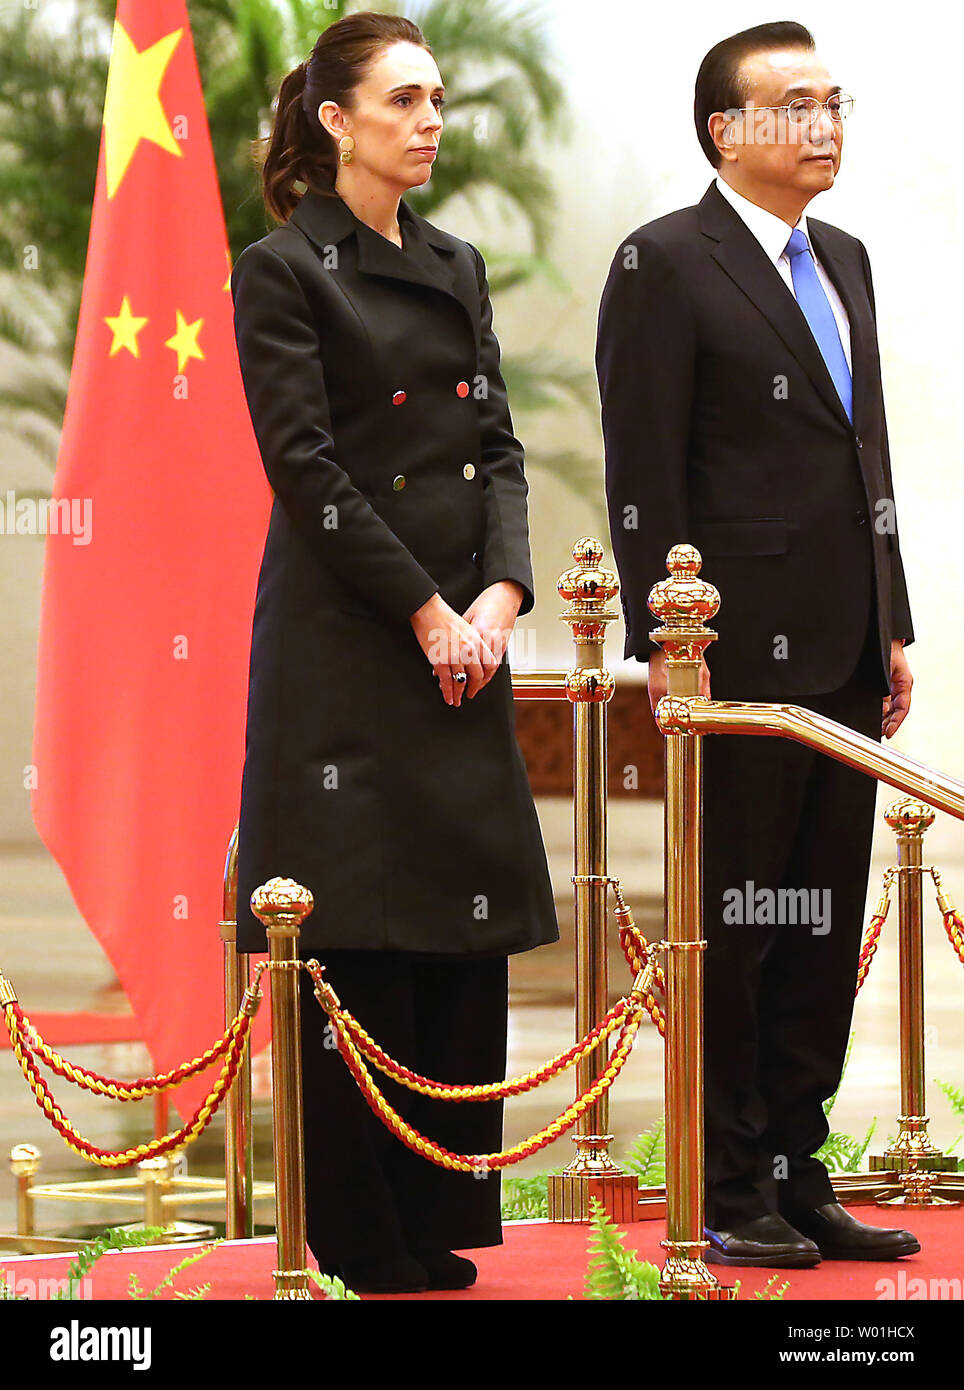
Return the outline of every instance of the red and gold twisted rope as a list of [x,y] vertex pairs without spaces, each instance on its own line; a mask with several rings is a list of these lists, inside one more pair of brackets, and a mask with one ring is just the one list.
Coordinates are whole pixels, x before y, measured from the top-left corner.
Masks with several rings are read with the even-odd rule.
[[15,1001],[12,1006],[16,1011],[24,1037],[29,1040],[33,1055],[43,1060],[53,1071],[72,1083],[90,1091],[121,1101],[138,1100],[179,1085],[185,1080],[211,1065],[216,1059],[226,1053],[239,1026],[239,1018],[233,1019],[219,1041],[199,1056],[167,1073],[125,1082],[110,1078],[67,1061],[47,1045]]
[[952,905],[948,911],[942,913],[944,927],[952,946],[960,960],[964,965],[964,923],[959,912]]
[[961,916],[943,890],[940,871],[933,867],[929,867],[937,892],[937,901],[947,936],[960,961],[964,964],[964,921]]
[[619,1000],[594,1029],[565,1052],[550,1060],[537,1070],[518,1077],[493,1083],[463,1084],[442,1083],[426,1077],[399,1063],[384,1051],[348,1010],[334,1004],[333,998],[321,976],[321,966],[313,958],[304,965],[317,986],[316,997],[333,1022],[336,1014],[342,1027],[350,1032],[360,1052],[381,1071],[409,1089],[431,1098],[455,1101],[484,1101],[521,1094],[535,1088],[553,1076],[567,1069],[589,1054],[614,1032],[630,1005],[625,998]]
[[643,1010],[642,1003],[631,1007],[605,1071],[563,1112],[540,1132],[507,1150],[487,1155],[469,1155],[453,1153],[423,1136],[403,1119],[391,1106],[374,1083],[350,1034],[337,1014],[332,1017],[332,1022],[345,1046],[343,1056],[370,1107],[386,1127],[410,1149],[440,1166],[455,1170],[477,1172],[481,1170],[502,1168],[519,1161],[551,1143],[574,1124],[581,1114],[607,1090],[623,1066],[632,1048]]
[[[635,926],[619,925],[619,940],[628,964],[635,974],[644,969],[655,950]],[[665,1040],[666,1019],[663,1011],[652,992],[646,992],[643,999],[645,1008],[661,1035]],[[665,993],[665,981],[662,968],[656,965],[654,979],[660,989]]]
[[11,1002],[4,1004],[4,1016],[14,1053],[42,1111],[70,1148],[81,1156],[103,1167],[122,1168],[180,1147],[194,1141],[209,1123],[234,1079],[248,1040],[251,1018],[247,1013],[239,1014],[238,1026],[229,1045],[227,1056],[214,1086],[188,1123],[178,1130],[164,1136],[122,1151],[101,1150],[82,1137],[64,1116],[40,1073],[28,1041],[22,1034],[17,1010]]
[[858,994],[867,976],[874,955],[876,951],[880,934],[886,918],[889,905],[889,900],[883,911],[876,911],[869,922],[863,941],[859,958],[855,992],[855,996]]
[[[656,947],[652,946],[635,924],[630,906],[625,902],[618,877],[609,877],[609,883],[612,888],[616,902],[616,915],[620,945],[629,966],[636,976],[652,962],[653,966],[652,980],[665,998],[666,984],[663,970],[655,960]],[[665,1014],[651,989],[642,993],[645,1009],[665,1041],[666,1021]]]

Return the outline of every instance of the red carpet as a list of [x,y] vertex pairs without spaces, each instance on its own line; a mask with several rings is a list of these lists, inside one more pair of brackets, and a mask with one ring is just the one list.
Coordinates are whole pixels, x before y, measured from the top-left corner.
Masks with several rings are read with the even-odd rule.
[[[856,1218],[878,1225],[910,1228],[921,1240],[921,1253],[893,1262],[826,1262],[814,1269],[782,1271],[711,1267],[722,1284],[741,1283],[740,1298],[751,1300],[773,1275],[789,1283],[784,1300],[961,1299],[964,1265],[964,1209],[912,1210],[849,1206]],[[491,1301],[583,1299],[591,1228],[535,1222],[510,1222],[504,1226],[504,1245],[465,1252],[479,1266],[478,1282],[468,1290],[387,1296],[365,1295],[366,1301]],[[222,1245],[177,1277],[174,1288],[184,1291],[203,1283],[211,1283],[210,1299],[241,1300],[248,1294],[259,1300],[272,1299],[276,1248],[273,1237]],[[143,1288],[150,1289],[196,1246],[181,1245],[109,1253],[94,1268],[89,1296],[96,1300],[127,1299],[128,1275],[135,1270]],[[65,1278],[70,1256],[19,1256],[0,1251],[0,1265],[13,1292],[49,1298],[41,1281]],[[664,1259],[659,1243],[665,1233],[662,1221],[646,1221],[625,1227],[624,1247],[661,1267]]]

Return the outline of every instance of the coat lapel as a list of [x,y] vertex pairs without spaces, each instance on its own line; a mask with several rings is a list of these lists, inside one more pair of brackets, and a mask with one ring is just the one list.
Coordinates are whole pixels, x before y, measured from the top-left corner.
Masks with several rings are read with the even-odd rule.
[[[852,338],[852,359],[854,363],[854,427],[850,423],[818,346],[796,300],[753,234],[712,183],[698,206],[702,231],[717,243],[711,253],[726,272],[765,316],[804,369],[828,407],[848,431],[855,427],[859,417],[857,412],[858,388],[865,373],[857,355],[865,349],[860,334]],[[852,297],[841,289],[841,270],[838,260],[828,257],[827,273],[838,288],[853,325]],[[826,237],[814,237],[814,244],[822,262],[826,248]]]
[[400,200],[398,215],[406,249],[400,248],[355,216],[342,197],[308,190],[288,219],[298,227],[322,250],[354,235],[357,250],[356,269],[363,274],[390,278],[427,286],[449,295],[462,305],[472,324],[477,352],[480,345],[480,308],[478,286],[473,275],[467,274],[459,264],[450,239]]

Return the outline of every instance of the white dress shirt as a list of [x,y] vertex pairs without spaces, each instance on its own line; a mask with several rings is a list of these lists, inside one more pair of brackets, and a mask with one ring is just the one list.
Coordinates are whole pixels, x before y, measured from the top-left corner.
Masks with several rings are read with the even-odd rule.
[[834,314],[848,366],[852,370],[849,317],[837,291],[817,256],[808,231],[806,215],[802,214],[794,229],[780,217],[740,195],[717,174],[716,185],[722,195],[733,207],[756,238],[792,293],[794,292],[790,260],[786,253],[786,245],[793,230],[802,231],[810,247],[818,277],[826,293]]

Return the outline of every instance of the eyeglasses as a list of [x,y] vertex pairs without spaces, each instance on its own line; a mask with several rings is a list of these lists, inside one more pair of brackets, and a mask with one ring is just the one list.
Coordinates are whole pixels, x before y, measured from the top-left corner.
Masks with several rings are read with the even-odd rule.
[[825,109],[835,123],[839,123],[853,113],[854,99],[848,95],[839,93],[831,95],[826,102],[821,102],[812,97],[801,97],[781,106],[735,108],[733,112],[742,112],[758,110],[771,110],[786,111],[788,120],[795,125],[813,124],[821,110]]

